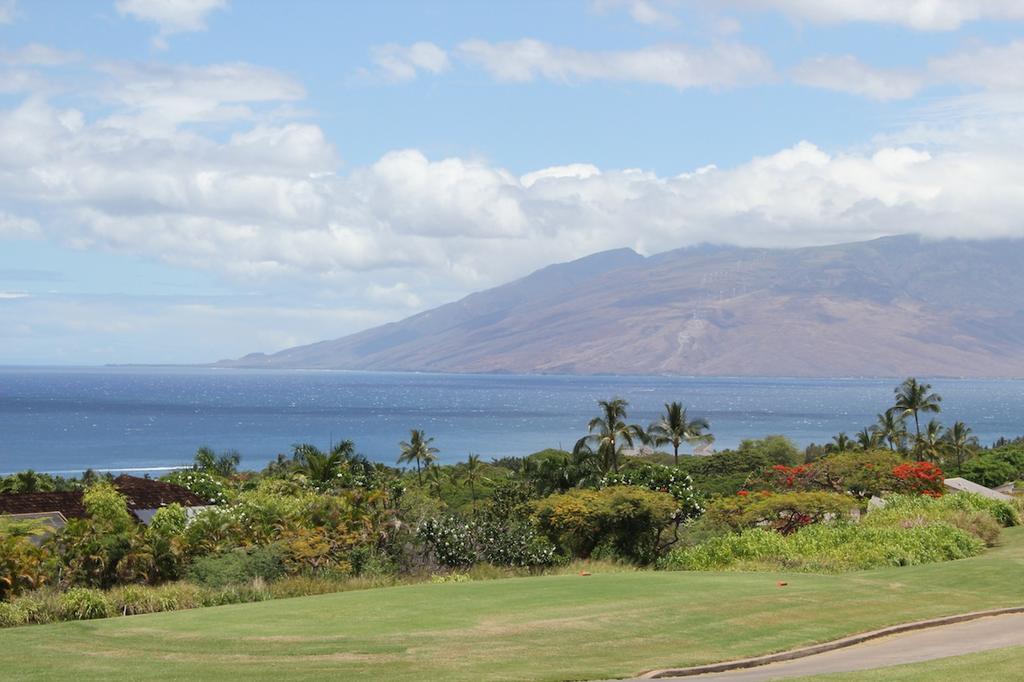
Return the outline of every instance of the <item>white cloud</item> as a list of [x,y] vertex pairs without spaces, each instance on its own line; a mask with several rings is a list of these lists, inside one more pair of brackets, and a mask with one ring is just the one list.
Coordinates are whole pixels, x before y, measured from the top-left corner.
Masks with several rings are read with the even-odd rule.
[[47,67],[60,66],[71,62],[78,61],[81,57],[76,53],[61,50],[37,43],[31,43],[14,50],[0,49],[0,64],[11,66],[40,66]]
[[10,24],[14,22],[16,14],[16,5],[15,0],[0,0],[0,25]]
[[983,46],[976,49],[957,52],[944,57],[934,59],[929,62],[929,68],[934,77],[943,81],[981,87],[994,90],[1019,90],[1024,88],[1024,40],[1016,40],[1006,45],[998,46]]
[[374,284],[367,287],[366,293],[370,300],[377,303],[402,306],[409,309],[419,308],[422,304],[422,298],[411,290],[408,284],[404,282],[398,282],[389,286]]
[[157,24],[159,32],[153,40],[155,46],[161,49],[167,49],[166,37],[175,33],[206,30],[206,18],[211,12],[227,7],[227,0],[118,0],[115,4],[118,12],[124,16],[130,16],[137,20]]
[[667,6],[675,3],[653,0],[592,0],[591,5],[596,12],[603,13],[620,8],[626,10],[635,22],[646,25],[659,26],[673,26],[678,22]]
[[730,0],[734,5],[757,8],[778,10],[793,17],[823,24],[833,24],[851,22],[867,22],[895,24],[918,30],[953,30],[968,22],[981,19],[1024,19],[1024,4],[1019,0]]
[[772,77],[772,67],[768,58],[756,49],[738,44],[721,44],[706,48],[697,48],[681,45],[667,45],[620,51],[588,51],[551,45],[534,39],[523,39],[515,41],[498,43],[475,40],[466,41],[459,46],[459,54],[465,59],[480,66],[500,81],[527,82],[540,78],[567,83],[601,80],[651,83],[682,89],[697,87],[727,87],[766,81]]
[[[107,65],[99,72],[107,85],[98,93],[111,112],[30,96],[0,113],[0,205],[15,206],[38,221],[0,214],[0,233],[23,235],[40,234],[80,248],[106,248],[234,277],[296,282],[356,293],[360,301],[338,304],[349,310],[393,317],[471,290],[497,284],[549,263],[624,245],[655,252],[707,241],[746,245],[791,246],[857,240],[894,232],[916,232],[929,236],[1024,236],[1024,174],[1019,159],[1024,150],[1024,110],[1003,112],[993,140],[974,134],[949,134],[943,142],[882,140],[866,151],[828,151],[806,141],[728,168],[709,166],[671,176],[574,162],[516,174],[483,159],[430,157],[415,149],[390,151],[371,164],[340,173],[337,153],[322,129],[310,123],[277,119],[265,111],[302,97],[302,86],[275,72],[240,63],[202,67],[150,67]],[[969,125],[985,131],[990,122],[973,119]]]
[[592,164],[581,164],[577,163],[564,166],[551,167],[525,174],[519,179],[522,186],[526,188],[530,188],[539,181],[550,179],[571,178],[584,179],[601,174],[600,169]]
[[0,236],[7,237],[30,237],[39,234],[40,230],[39,225],[35,220],[14,215],[0,210]]
[[851,55],[843,56],[823,56],[803,62],[793,70],[792,75],[795,82],[805,85],[844,92],[883,101],[911,98],[926,84],[923,75],[908,70],[880,69],[867,66]]
[[446,51],[432,43],[420,41],[407,46],[391,43],[374,47],[371,51],[372,60],[385,78],[397,81],[413,80],[421,70],[434,74],[442,73],[450,68],[450,61]]

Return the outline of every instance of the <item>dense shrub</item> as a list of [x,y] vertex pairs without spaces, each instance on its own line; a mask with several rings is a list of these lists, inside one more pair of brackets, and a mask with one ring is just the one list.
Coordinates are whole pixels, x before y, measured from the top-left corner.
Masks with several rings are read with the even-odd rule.
[[964,558],[978,554],[984,549],[984,544],[974,536],[943,522],[907,528],[883,527],[849,524],[810,525],[788,536],[759,528],[715,538],[695,547],[673,550],[660,564],[661,568],[673,570],[712,570],[733,569],[756,570],[792,570],[812,572],[835,572],[883,567],[912,565]]
[[645,462],[628,463],[621,472],[608,474],[601,479],[600,488],[621,485],[638,486],[653,491],[671,494],[677,504],[675,518],[680,521],[699,516],[703,511],[693,487],[692,478],[675,467]]
[[175,471],[163,477],[164,481],[183,487],[213,504],[226,504],[228,500],[228,488],[220,478],[207,471],[189,469]]
[[731,495],[748,486],[752,480],[759,478],[765,470],[775,464],[794,465],[798,459],[798,453],[792,442],[782,436],[769,436],[761,440],[745,440],[737,450],[727,450],[704,457],[689,457],[681,458],[679,468],[691,476],[697,490],[706,495]]
[[60,614],[63,619],[70,620],[82,620],[102,618],[108,617],[114,613],[112,602],[103,591],[91,588],[76,587],[68,590],[60,596]]
[[652,561],[674,538],[663,537],[666,530],[675,525],[677,503],[670,494],[629,486],[615,486],[597,490],[575,489],[566,493],[553,495],[534,503],[534,517],[540,530],[567,554],[576,557],[589,557],[599,544],[613,548],[618,557],[644,563]]
[[285,574],[284,556],[285,550],[276,544],[247,550],[239,549],[221,554],[202,557],[195,560],[187,573],[190,579],[200,585],[216,588],[245,582],[257,578],[272,580]]
[[988,487],[995,487],[1016,479],[1024,477],[1024,444],[1014,443],[990,450],[984,451],[964,464],[961,469],[961,475],[969,480]]
[[857,504],[852,496],[829,492],[797,492],[775,493],[768,491],[751,492],[743,490],[735,496],[717,498],[709,504],[705,516],[710,522],[736,530],[758,527],[765,527],[786,534],[790,533],[810,524],[832,519],[845,520]]
[[21,531],[10,525],[0,528],[0,602],[17,595],[24,591],[38,588],[49,582],[49,570],[47,564],[48,554],[42,549],[32,542],[32,530]]
[[1018,525],[1021,521],[1019,513],[1013,504],[991,499],[972,493],[961,492],[937,498],[922,496],[898,495],[887,498],[884,507],[871,510],[865,518],[864,523],[876,526],[897,526],[906,527],[936,522],[945,522],[972,533],[989,545],[996,544],[1002,526]]
[[427,520],[419,525],[417,536],[439,566],[454,569],[467,568],[481,561],[500,566],[538,567],[552,565],[555,561],[555,548],[549,541],[528,524],[511,520],[487,519],[477,522],[464,520],[454,515]]

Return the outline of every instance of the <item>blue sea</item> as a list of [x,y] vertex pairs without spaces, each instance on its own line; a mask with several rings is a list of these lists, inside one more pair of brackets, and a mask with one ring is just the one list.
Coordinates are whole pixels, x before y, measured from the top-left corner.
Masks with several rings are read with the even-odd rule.
[[[442,462],[462,461],[471,452],[487,458],[525,454],[548,447],[570,448],[596,413],[596,400],[620,396],[630,401],[630,419],[645,425],[655,419],[665,402],[676,400],[710,421],[717,450],[737,445],[742,439],[784,433],[800,445],[826,442],[841,430],[853,435],[890,404],[897,379],[822,379],[476,375],[318,371],[273,371],[173,368],[0,368],[0,474],[30,468],[40,471],[78,473],[87,468],[116,471],[158,471],[187,464],[198,446],[240,450],[245,468],[258,468],[296,443],[309,442],[325,448],[342,439],[353,439],[358,451],[377,461],[393,463],[410,428],[422,428],[433,438]],[[1024,380],[928,380],[943,397],[942,421],[964,420],[986,444],[1000,436],[1024,435]]]

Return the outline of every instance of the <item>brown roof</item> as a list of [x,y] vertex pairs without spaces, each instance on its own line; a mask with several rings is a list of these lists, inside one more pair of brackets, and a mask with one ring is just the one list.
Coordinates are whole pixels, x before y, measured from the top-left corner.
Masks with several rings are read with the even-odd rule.
[[183,487],[162,481],[125,475],[121,475],[114,479],[113,484],[128,500],[128,509],[154,509],[174,503],[187,507],[207,506],[209,502]]
[[29,514],[51,512],[60,512],[66,519],[86,517],[81,491],[65,491],[60,492],[16,493],[0,494],[0,515],[17,514]]
[[[176,503],[186,507],[208,506],[207,501],[180,486],[160,481],[124,475],[114,478],[113,484],[126,497],[129,510],[153,509]],[[64,492],[51,492],[0,494],[0,515],[41,513],[56,511],[62,513],[67,519],[86,517],[81,491],[66,491]]]

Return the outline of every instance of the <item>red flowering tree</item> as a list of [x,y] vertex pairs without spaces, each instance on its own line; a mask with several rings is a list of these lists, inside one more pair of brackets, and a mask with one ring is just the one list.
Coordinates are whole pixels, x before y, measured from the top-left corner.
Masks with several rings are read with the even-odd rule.
[[894,481],[895,492],[910,494],[918,494],[936,497],[941,496],[943,492],[944,473],[937,465],[926,461],[913,461],[903,463],[893,467],[892,474]]

